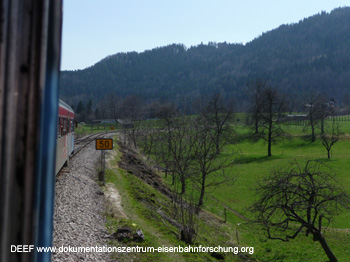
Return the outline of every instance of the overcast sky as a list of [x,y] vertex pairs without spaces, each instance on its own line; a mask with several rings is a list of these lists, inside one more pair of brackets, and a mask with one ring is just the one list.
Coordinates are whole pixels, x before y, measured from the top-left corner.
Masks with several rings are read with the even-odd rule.
[[247,43],[262,34],[275,28],[282,24],[296,23],[305,18],[323,11],[329,12],[335,8],[350,5],[350,0],[202,0],[64,0],[61,70],[68,70],[83,69],[96,63],[105,57],[119,52],[142,51],[174,43],[184,43],[187,47],[210,42]]

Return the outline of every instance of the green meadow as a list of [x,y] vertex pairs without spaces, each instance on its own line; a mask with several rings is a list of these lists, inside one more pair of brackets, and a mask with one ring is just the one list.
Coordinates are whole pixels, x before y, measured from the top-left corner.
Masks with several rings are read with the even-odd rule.
[[[272,146],[272,157],[267,157],[267,144],[261,139],[255,142],[251,138],[251,130],[244,125],[246,114],[235,114],[235,126],[231,144],[227,145],[221,155],[233,157],[235,165],[224,171],[236,178],[234,183],[220,185],[214,189],[208,189],[205,196],[204,210],[212,214],[213,218],[221,220],[222,226],[213,227],[201,222],[201,228],[195,245],[222,246],[233,243],[242,247],[254,247],[254,253],[251,258],[256,261],[284,261],[288,262],[297,261],[327,261],[328,259],[319,242],[314,242],[311,236],[306,237],[302,231],[295,239],[288,242],[267,239],[265,232],[255,224],[250,221],[253,217],[249,210],[255,199],[254,190],[257,180],[267,175],[274,169],[287,168],[294,160],[302,166],[309,160],[316,160],[320,161],[330,168],[346,192],[350,194],[350,121],[337,121],[341,135],[339,141],[333,146],[331,159],[327,159],[327,153],[319,137],[312,144],[309,131],[303,123],[293,123],[282,125],[286,135]],[[159,195],[151,188],[144,185],[142,190],[135,188],[129,194],[125,191],[127,187],[121,183],[142,184],[140,180],[125,174],[121,171],[120,176],[115,183],[122,194],[125,194],[125,204],[133,209],[127,210],[129,214],[135,213],[132,223],[141,224],[150,238],[148,245],[160,246],[163,242],[169,245],[184,245],[178,239],[169,236],[168,230],[161,223],[157,224],[153,218],[138,214],[135,210],[145,210],[142,212],[151,212],[148,205],[134,199],[138,192],[145,192],[149,195]],[[350,210],[338,214],[323,233],[328,244],[339,261],[350,261]],[[198,257],[194,254],[168,255],[164,257],[160,255],[161,259],[182,261],[183,260],[194,261],[198,260],[215,261],[210,255],[203,254]],[[225,261],[245,261],[230,255],[225,255]],[[160,194],[159,198],[164,208],[170,205]],[[163,232],[164,238],[153,232],[157,227]],[[85,126],[81,128],[86,132],[91,132],[91,126]],[[164,180],[171,188],[171,175]],[[225,216],[225,211],[227,223],[223,223]],[[332,122],[326,121],[327,126]],[[93,128],[92,132],[99,132]],[[152,217],[157,216],[154,212]],[[154,122],[157,127],[157,121]]]
[[[254,224],[237,216],[237,212],[249,219],[253,218],[248,209],[255,200],[254,189],[257,180],[268,174],[274,169],[286,168],[295,160],[302,166],[309,160],[316,160],[321,161],[332,169],[341,185],[350,195],[350,139],[348,135],[350,131],[350,122],[339,121],[339,125],[342,135],[338,142],[333,146],[331,159],[327,159],[327,152],[319,138],[312,143],[307,131],[303,125],[284,125],[283,129],[288,135],[272,146],[272,157],[267,157],[267,144],[262,140],[254,142],[249,139],[249,130],[243,125],[236,125],[235,142],[227,146],[223,154],[228,154],[235,158],[235,164],[229,171],[233,176],[237,176],[234,185],[222,185],[207,194],[204,208],[218,216],[223,217],[224,209],[227,209],[227,220],[238,233],[238,240],[241,246],[253,246],[255,250],[254,257],[259,261],[327,261],[326,255],[318,242],[313,242],[312,237],[307,237],[301,232],[296,239],[285,242],[277,240],[268,240],[265,233]],[[336,217],[324,233],[330,247],[340,261],[350,261],[350,211],[345,211]]]

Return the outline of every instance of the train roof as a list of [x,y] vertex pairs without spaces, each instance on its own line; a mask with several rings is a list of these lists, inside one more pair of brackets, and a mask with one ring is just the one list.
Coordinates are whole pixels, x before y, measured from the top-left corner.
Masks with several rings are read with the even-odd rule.
[[59,107],[61,107],[73,113],[74,115],[74,110],[65,102],[63,100],[59,99]]

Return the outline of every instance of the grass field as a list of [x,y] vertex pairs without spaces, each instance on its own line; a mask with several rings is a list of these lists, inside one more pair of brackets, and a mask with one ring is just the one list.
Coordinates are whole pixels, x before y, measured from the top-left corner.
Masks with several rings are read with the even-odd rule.
[[[319,242],[313,242],[312,237],[301,233],[296,239],[286,242],[275,240],[268,240],[264,232],[254,224],[246,221],[241,217],[252,218],[247,208],[255,201],[254,189],[257,179],[269,174],[272,170],[289,166],[291,162],[296,161],[302,165],[308,160],[317,160],[321,161],[331,168],[345,190],[350,194],[350,122],[338,121],[342,136],[332,149],[332,158],[328,160],[326,151],[319,138],[312,144],[304,125],[284,125],[283,127],[288,136],[272,146],[272,157],[267,157],[267,144],[260,140],[254,143],[248,139],[249,129],[243,125],[245,118],[245,114],[236,114],[235,142],[226,147],[223,153],[235,158],[235,164],[229,171],[232,176],[237,176],[236,181],[233,185],[222,185],[214,190],[208,191],[205,198],[204,210],[208,211],[218,218],[224,220],[224,208],[227,213],[227,222],[223,228],[213,229],[203,227],[197,240],[196,244],[209,245],[216,245],[214,234],[218,238],[217,243],[233,242],[241,246],[254,247],[254,253],[253,258],[257,261],[324,261],[328,260]],[[177,239],[167,233],[167,229],[159,222],[155,223],[153,218],[147,220],[147,208],[134,197],[142,186],[141,192],[158,195],[153,189],[143,186],[138,179],[126,174],[121,171],[116,177],[119,181],[115,181],[109,176],[109,180],[115,183],[118,189],[125,198],[126,210],[132,217],[127,223],[135,223],[140,225],[150,237],[146,245],[158,246],[163,244],[172,245],[183,245]],[[346,211],[336,216],[324,234],[329,245],[339,261],[350,261],[350,211]],[[149,255],[141,258],[146,260],[158,259],[172,261],[190,260],[194,261],[201,260],[212,260],[211,256],[181,255]],[[171,177],[164,180],[170,185]],[[87,133],[89,128],[85,126],[83,130]],[[231,255],[227,260],[236,260]],[[160,195],[161,202],[167,202]],[[243,215],[238,217],[237,212]],[[112,172],[118,173],[116,169]]]
[[[178,230],[169,223],[166,227],[163,220],[159,214],[159,209],[170,216],[172,211],[172,204],[170,199],[149,185],[145,183],[139,178],[118,167],[118,163],[121,154],[118,149],[118,144],[115,143],[114,150],[117,151],[116,156],[108,162],[109,167],[106,171],[106,183],[112,183],[117,188],[122,200],[122,206],[128,218],[121,218],[117,216],[107,208],[106,215],[106,225],[107,231],[111,234],[115,232],[118,228],[123,228],[142,229],[145,236],[145,241],[141,243],[130,241],[121,242],[111,239],[108,244],[114,246],[123,246],[132,247],[136,246],[145,247],[188,247],[188,245],[178,239],[174,233],[179,234]],[[218,261],[208,252],[161,252],[134,253],[128,255],[121,253],[115,253],[113,258],[119,261],[187,261]],[[201,245],[207,247],[214,247],[218,245],[227,246],[228,241],[232,246],[231,236],[234,232],[229,224],[224,224],[217,218],[211,223],[198,222],[201,229],[198,233],[195,246]],[[227,254],[225,258],[228,261],[246,261],[245,259],[234,254]]]
[[[267,145],[261,140],[255,143],[244,139],[237,139],[237,143],[227,146],[224,154],[232,155],[237,159],[235,165],[231,170],[232,175],[237,175],[237,181],[232,185],[222,186],[209,194],[217,200],[209,197],[206,198],[205,208],[217,215],[222,216],[224,207],[225,206],[237,211],[248,218],[252,218],[247,209],[254,201],[254,186],[258,179],[270,173],[272,169],[287,167],[293,160],[303,165],[308,160],[317,160],[322,161],[333,170],[346,191],[350,194],[350,141],[347,136],[350,132],[350,122],[340,122],[340,128],[344,135],[332,148],[332,159],[327,159],[327,153],[320,140],[312,143],[303,130],[304,126],[285,125],[284,130],[290,135],[290,139],[285,139],[272,146],[272,157],[267,157]],[[311,237],[306,238],[302,233],[296,239],[286,243],[278,240],[267,240],[265,234],[255,226],[243,220],[228,210],[228,222],[238,228],[241,244],[255,247],[255,256],[258,261],[326,261],[327,257],[318,242],[313,242]],[[326,238],[332,250],[340,261],[350,261],[350,212],[346,211],[336,217],[325,233]],[[245,126],[241,125],[236,127],[236,134],[243,137],[248,131]]]
[[120,129],[120,126],[115,123],[105,123],[103,124],[91,124],[93,125],[87,124],[78,124],[78,127],[75,128],[75,132],[76,138],[82,137],[89,134],[93,133],[97,133],[102,132],[111,131],[115,130]]

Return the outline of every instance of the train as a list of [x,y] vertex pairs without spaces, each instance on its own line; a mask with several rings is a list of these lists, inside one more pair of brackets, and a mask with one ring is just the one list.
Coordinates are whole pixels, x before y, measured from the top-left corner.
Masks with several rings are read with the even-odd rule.
[[61,170],[63,166],[68,165],[70,156],[74,153],[74,141],[75,135],[74,131],[75,127],[75,117],[74,110],[66,103],[60,99],[59,101],[58,116],[57,133],[56,156],[56,166],[55,170],[56,174]]

